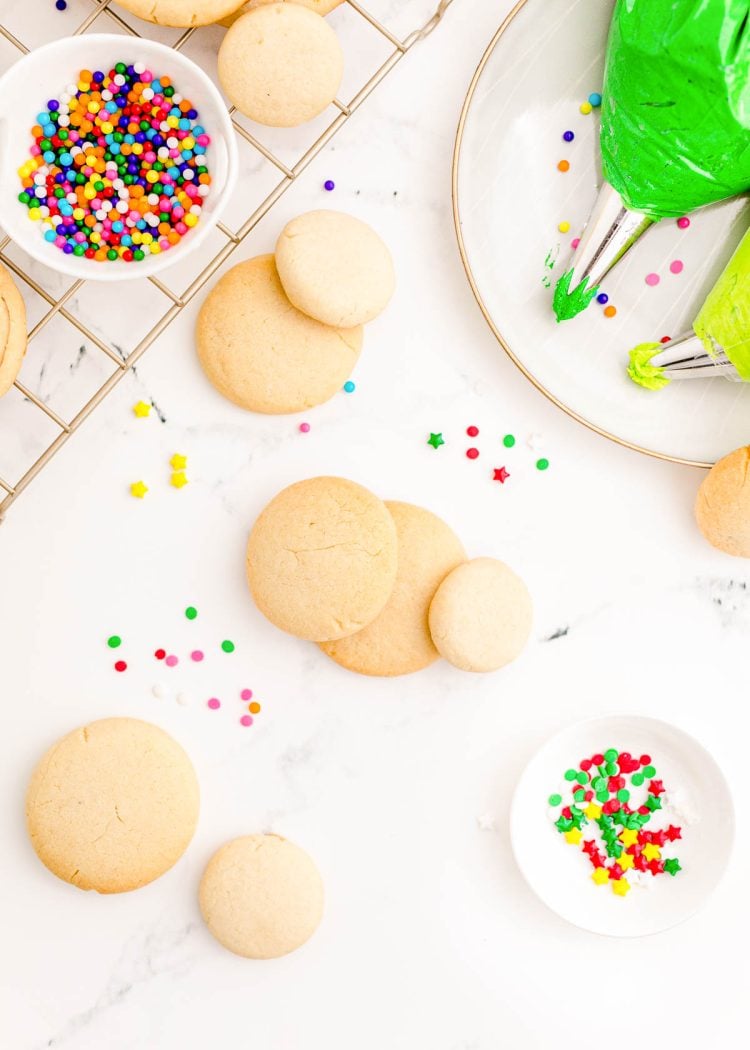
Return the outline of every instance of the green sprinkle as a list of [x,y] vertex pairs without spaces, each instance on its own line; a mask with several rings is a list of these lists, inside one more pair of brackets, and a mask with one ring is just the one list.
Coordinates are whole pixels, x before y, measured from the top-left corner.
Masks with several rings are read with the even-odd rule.
[[577,776],[577,771],[573,769],[568,769],[564,775],[565,780],[570,782],[576,780]]
[[235,650],[235,646],[233,642],[229,640],[224,640],[221,644],[221,649],[226,653],[231,653]]
[[607,782],[606,778],[602,777],[598,777],[593,780],[592,786],[595,791],[601,791],[603,792],[607,790]]
[[598,802],[607,802],[609,799],[609,793],[606,791],[601,791],[596,793],[596,798]]
[[536,461],[536,469],[540,471],[546,471],[549,466],[549,459],[542,457]]
[[198,617],[198,612],[196,608],[192,606],[188,606],[185,610],[185,615],[188,620],[194,620]]
[[662,805],[660,797],[652,795],[649,795],[648,799],[647,799],[645,804],[651,812],[662,809]]
[[555,823],[556,828],[557,827],[558,831],[562,833],[569,830],[573,827],[573,822],[571,819],[567,818],[561,816]]
[[637,787],[642,785],[644,782],[644,775],[639,772],[633,774],[631,779],[632,785]]
[[548,800],[548,804],[554,807],[559,805],[562,801],[562,795],[554,793],[549,796]]
[[664,863],[664,870],[672,876],[674,876],[682,869],[680,864],[678,858],[668,858]]
[[611,763],[615,762],[618,757],[618,750],[611,748],[604,752],[604,758],[607,763]]
[[605,768],[608,775],[613,776],[617,775],[619,771],[618,765],[613,761],[607,763]]
[[626,789],[622,789],[618,790],[617,795],[617,800],[623,803],[629,802],[630,796],[630,792]]
[[589,779],[588,775],[585,771],[581,770],[576,773],[576,779],[579,784],[583,785],[587,784]]
[[516,441],[514,435],[510,434],[506,434],[503,439],[503,443],[506,448],[511,448],[515,445]]
[[107,645],[113,649],[118,648],[121,644],[121,637],[116,635],[111,635],[107,640]]
[[578,802],[582,802],[585,801],[585,796],[586,792],[581,787],[574,792],[573,798]]
[[649,765],[643,768],[643,774],[645,777],[652,778],[656,775],[656,769],[653,765]]

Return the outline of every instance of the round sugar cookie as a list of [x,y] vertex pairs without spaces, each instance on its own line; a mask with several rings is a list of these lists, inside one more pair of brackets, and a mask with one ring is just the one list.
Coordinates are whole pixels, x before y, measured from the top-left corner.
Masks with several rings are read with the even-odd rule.
[[454,569],[438,587],[429,609],[429,626],[432,639],[441,655],[457,668],[468,671],[483,672],[497,670],[517,657],[527,642],[532,624],[532,602],[525,584],[510,568],[500,561],[485,557],[466,562]]
[[13,384],[20,370],[27,345],[26,316],[25,303],[9,271],[0,264],[0,397],[8,391]]
[[448,573],[466,559],[464,548],[454,533],[440,518],[428,511],[408,503],[387,501],[386,505],[395,522],[398,541],[398,566],[394,589],[383,610],[370,625],[355,634],[337,641],[321,643],[320,648],[338,664],[358,673],[376,676],[392,676],[412,673],[429,665],[440,657],[431,638],[428,625],[428,609],[438,586]]
[[327,401],[340,389],[349,376],[359,356],[363,339],[363,327],[339,329],[321,324],[294,308],[283,293],[272,255],[265,255],[242,262],[227,272],[210,291],[199,313],[196,332],[199,360],[208,378],[220,393],[239,406],[252,411],[274,414],[298,412]]
[[276,246],[276,264],[281,282],[290,301],[300,310],[321,322],[338,326],[349,326],[369,322],[383,310],[392,296],[395,285],[394,267],[389,250],[375,231],[364,222],[348,214],[330,210],[318,210],[306,213],[290,221],[281,233]]
[[[341,4],[345,0],[288,0],[315,11],[318,15],[325,16]],[[228,28],[243,14],[255,7],[277,2],[287,2],[287,0],[246,0],[239,9],[232,14],[220,20],[220,24]]]
[[330,105],[341,83],[344,61],[343,52],[335,32],[319,14],[296,3],[276,3],[252,8],[232,25],[221,44],[218,57],[218,73],[221,86],[236,108],[259,124],[275,127],[294,127],[313,119]]
[[303,945],[317,929],[323,915],[324,891],[321,876],[308,854],[290,841],[273,834],[256,834],[237,838],[225,844],[210,858],[200,884],[199,905],[208,929],[225,948],[240,956],[256,959],[270,959],[286,955]]
[[50,748],[40,761],[31,777],[26,800],[27,829],[34,849],[46,867],[58,877],[82,889],[92,889],[102,893],[120,893],[144,886],[171,868],[183,854],[193,836],[199,813],[199,789],[195,771],[186,753],[174,739],[156,725],[132,718],[107,718],[72,731]]
[[242,0],[116,0],[116,4],[145,21],[160,25],[174,27],[193,27],[211,24],[233,13],[242,4]]
[[695,514],[698,525],[703,535],[713,546],[730,555],[750,558],[750,447],[741,447],[719,460],[706,475],[699,488],[695,505]]
[[250,533],[247,550],[247,577],[252,595],[260,611],[277,627],[298,637],[314,641],[328,641],[349,636],[371,623],[384,607],[394,587],[397,567],[397,536],[394,521],[383,502],[364,487],[346,479],[334,477],[316,477],[293,484],[278,494],[261,513]]

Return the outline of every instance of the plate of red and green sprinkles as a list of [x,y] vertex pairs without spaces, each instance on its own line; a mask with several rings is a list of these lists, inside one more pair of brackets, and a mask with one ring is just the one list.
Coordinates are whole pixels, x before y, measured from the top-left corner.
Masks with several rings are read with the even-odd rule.
[[692,915],[705,901],[722,876],[729,859],[734,833],[734,812],[728,787],[718,764],[698,741],[673,725],[645,717],[613,716],[581,722],[558,733],[531,759],[517,786],[511,809],[511,838],[516,860],[528,884],[548,907],[576,926],[611,936],[642,936],[670,928]]

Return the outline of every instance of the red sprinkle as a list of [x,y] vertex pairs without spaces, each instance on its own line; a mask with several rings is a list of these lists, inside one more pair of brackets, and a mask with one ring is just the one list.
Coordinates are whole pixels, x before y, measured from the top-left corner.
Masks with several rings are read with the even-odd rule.
[[671,341],[671,337],[669,336],[662,336],[660,340],[661,343],[667,343]]
[[118,672],[124,672],[127,668],[127,663],[122,660],[118,660],[114,665],[114,669]]
[[163,660],[166,656],[166,651],[160,648],[156,650],[154,654],[155,658],[159,660]]
[[479,451],[476,447],[471,447],[466,451],[466,455],[468,459],[475,460],[479,455]]
[[645,766],[651,764],[651,756],[647,754],[640,755],[640,761],[641,765]]
[[466,432],[469,437],[474,437],[478,436],[479,432],[479,428],[472,425],[467,428]]

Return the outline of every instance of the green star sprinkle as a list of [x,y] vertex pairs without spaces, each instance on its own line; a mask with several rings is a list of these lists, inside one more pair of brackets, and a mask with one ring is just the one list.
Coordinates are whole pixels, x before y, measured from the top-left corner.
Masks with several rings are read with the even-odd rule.
[[652,813],[657,810],[661,810],[662,805],[660,797],[652,795],[649,795],[648,799],[647,799],[645,804]]
[[426,443],[435,449],[436,449],[445,444],[442,433],[431,433]]
[[672,876],[675,876],[678,872],[682,870],[681,866],[677,858],[670,858],[664,861],[664,870]]
[[559,832],[563,833],[569,830],[573,827],[573,821],[569,819],[562,816],[554,823]]

